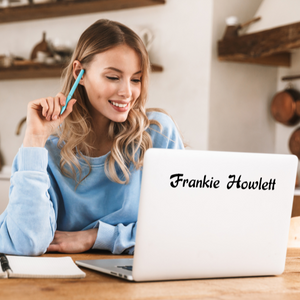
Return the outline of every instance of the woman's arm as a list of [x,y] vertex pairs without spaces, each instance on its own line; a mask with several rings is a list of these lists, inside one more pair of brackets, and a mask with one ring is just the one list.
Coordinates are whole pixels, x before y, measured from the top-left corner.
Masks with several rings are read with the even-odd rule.
[[112,225],[98,220],[97,227],[98,225],[98,231],[96,240],[93,246],[93,249],[99,249],[111,251],[114,254],[120,254],[124,252],[129,254],[133,254],[134,247],[135,243],[136,231],[136,227],[137,223],[136,222],[125,225],[124,224]]
[[51,252],[74,253],[79,253],[84,252],[92,248],[97,237],[98,228],[93,228],[95,229],[90,229],[82,231],[67,232],[65,231],[56,231],[53,240],[49,246],[46,252]]
[[80,253],[91,249],[107,250],[115,254],[120,254],[124,252],[131,254],[133,253],[133,248],[135,244],[136,227],[136,223],[132,223],[127,225],[119,224],[114,226],[98,220],[96,227],[91,229],[80,231],[71,232],[61,231],[56,231],[53,240],[46,251],[51,252],[74,253]]
[[52,202],[50,200],[48,192],[50,185],[49,177],[47,173],[48,151],[43,148],[27,148],[21,147],[13,163],[13,172],[11,177],[11,181],[9,203],[5,211],[0,218],[0,252],[19,255],[39,255],[45,252],[46,248],[52,240],[56,224],[55,215]]
[[56,227],[56,220],[53,205],[48,192],[50,185],[49,176],[47,172],[48,158],[48,152],[44,147],[48,138],[71,112],[76,100],[72,99],[63,115],[59,116],[60,107],[65,104],[65,96],[59,93],[55,98],[50,97],[38,99],[30,102],[27,108],[27,126],[23,144],[16,157],[13,164],[11,180],[9,203],[5,211],[0,217],[0,252],[19,255],[39,255],[45,252],[53,238]]

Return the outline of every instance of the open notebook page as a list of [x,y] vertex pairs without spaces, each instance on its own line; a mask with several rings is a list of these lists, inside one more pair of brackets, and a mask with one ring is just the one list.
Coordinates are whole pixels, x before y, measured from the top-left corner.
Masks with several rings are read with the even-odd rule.
[[71,257],[35,257],[15,256],[11,256],[7,256],[12,272],[9,271],[9,278],[13,277],[18,278],[22,277],[33,278],[52,278],[81,278],[85,277],[85,273],[79,269],[73,261]]

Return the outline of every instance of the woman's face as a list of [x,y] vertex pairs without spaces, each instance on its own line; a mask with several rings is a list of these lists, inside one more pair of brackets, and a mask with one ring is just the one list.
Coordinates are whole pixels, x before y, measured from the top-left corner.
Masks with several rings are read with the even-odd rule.
[[141,92],[141,63],[140,58],[137,53],[133,49],[126,45],[121,45],[113,48],[102,53],[96,54],[91,62],[86,69],[86,71],[80,83],[84,85],[90,102],[90,111],[93,118],[105,118],[117,122],[124,122],[127,118],[129,111],[140,94]]

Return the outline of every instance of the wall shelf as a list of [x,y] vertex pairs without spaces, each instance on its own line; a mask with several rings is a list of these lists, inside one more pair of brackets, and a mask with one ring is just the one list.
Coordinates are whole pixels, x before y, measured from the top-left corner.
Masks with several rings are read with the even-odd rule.
[[[36,63],[28,66],[13,66],[8,68],[0,67],[0,80],[23,79],[27,79],[48,78],[55,78],[60,77],[65,65],[58,64],[56,65],[52,65],[40,64]],[[151,69],[152,72],[163,72],[163,67],[158,65],[152,64]]]
[[291,64],[291,49],[300,48],[300,22],[275,28],[241,36],[226,38],[222,40],[218,41],[218,57],[220,61],[242,62],[247,63],[252,63],[273,66],[280,66],[289,67]]
[[0,80],[23,79],[49,78],[60,77],[61,74],[64,67],[64,65],[51,65],[37,64],[33,64],[29,66],[13,66],[6,68],[2,67],[1,69],[0,67]]
[[[165,4],[166,0],[71,0],[62,0],[55,2],[9,7],[0,9],[0,23],[4,23],[39,19],[50,18],[83,14],[99,12],[125,9],[142,7]],[[28,65],[20,65],[12,66],[8,68],[0,67],[0,80],[23,79],[50,78],[60,77],[63,69],[66,66],[59,64],[49,65],[36,63],[32,63]],[[163,67],[158,65],[152,64],[151,69],[152,72],[163,72]]]
[[74,0],[72,1],[61,1],[46,3],[9,7],[0,9],[0,23],[5,23],[40,19],[58,17],[75,15],[99,12],[116,10],[134,8],[157,5],[161,4],[165,4],[165,0]]

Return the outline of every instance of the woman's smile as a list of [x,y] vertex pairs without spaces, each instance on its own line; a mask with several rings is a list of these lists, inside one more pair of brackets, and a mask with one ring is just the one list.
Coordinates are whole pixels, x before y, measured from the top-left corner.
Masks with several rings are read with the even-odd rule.
[[130,106],[130,102],[118,101],[112,100],[110,100],[108,101],[113,108],[114,109],[119,112],[127,112],[125,111],[129,110]]

